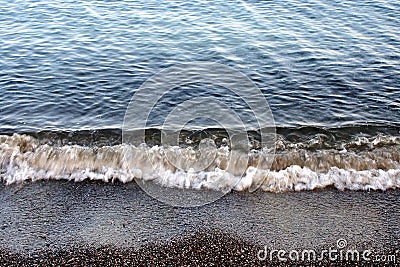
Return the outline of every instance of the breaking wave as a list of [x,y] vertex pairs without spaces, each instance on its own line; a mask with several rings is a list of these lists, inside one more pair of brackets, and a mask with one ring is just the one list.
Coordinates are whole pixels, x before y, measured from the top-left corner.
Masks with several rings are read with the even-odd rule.
[[[381,135],[370,137],[354,137],[347,140],[337,141],[335,145],[329,145],[328,139],[320,134],[310,136],[307,140],[297,141],[290,140],[287,136],[279,135],[276,141],[276,152],[271,166],[262,161],[271,152],[264,148],[252,149],[243,159],[240,155],[233,159],[234,164],[227,164],[231,155],[229,146],[218,146],[214,160],[202,171],[182,171],[171,164],[167,157],[174,157],[173,162],[179,162],[179,166],[191,166],[202,165],[204,158],[194,146],[166,147],[158,145],[133,146],[126,144],[113,144],[99,143],[92,145],[84,145],[71,142],[58,142],[54,139],[34,137],[30,135],[14,134],[12,135],[0,135],[0,176],[3,183],[10,184],[26,181],[61,179],[79,182],[85,180],[97,180],[107,182],[119,181],[125,183],[135,180],[152,181],[167,187],[197,189],[209,189],[223,191],[232,189],[245,192],[256,185],[263,191],[276,192],[311,190],[329,187],[334,187],[340,190],[383,190],[400,188],[400,138],[395,136]],[[242,176],[239,170],[246,170]]]

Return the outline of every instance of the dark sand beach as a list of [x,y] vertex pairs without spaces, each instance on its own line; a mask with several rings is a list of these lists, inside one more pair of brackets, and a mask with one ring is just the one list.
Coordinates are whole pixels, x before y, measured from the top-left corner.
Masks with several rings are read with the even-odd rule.
[[226,266],[230,265],[241,266],[287,266],[290,261],[283,262],[277,258],[261,260],[256,255],[263,248],[290,251],[312,250],[319,251],[336,247],[339,239],[347,241],[345,249],[370,250],[374,261],[330,261],[327,256],[321,261],[291,261],[296,265],[370,266],[371,264],[392,266],[397,262],[377,261],[375,256],[392,255],[398,256],[400,228],[398,223],[400,214],[400,191],[374,192],[339,191],[334,189],[277,194],[264,192],[248,193],[232,192],[216,202],[197,208],[177,208],[166,205],[148,196],[135,184],[87,182],[79,183],[60,181],[41,181],[1,187],[0,196],[1,205],[0,218],[1,266],[134,266],[139,265],[176,266]]

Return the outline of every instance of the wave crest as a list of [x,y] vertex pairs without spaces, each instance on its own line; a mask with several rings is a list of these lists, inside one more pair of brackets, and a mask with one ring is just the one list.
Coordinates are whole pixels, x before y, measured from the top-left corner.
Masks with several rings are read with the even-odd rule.
[[[390,146],[379,145],[373,149],[356,151],[343,149],[339,150],[331,149],[313,150],[294,146],[279,151],[274,160],[271,168],[264,168],[260,161],[268,150],[252,150],[248,156],[250,161],[242,161],[239,157],[234,160],[235,164],[231,166],[226,166],[230,154],[229,147],[218,147],[215,159],[207,168],[200,172],[188,171],[183,171],[170,164],[166,156],[173,157],[175,162],[180,161],[183,165],[187,163],[196,164],[201,158],[197,150],[190,147],[182,148],[178,147],[144,146],[137,147],[125,144],[97,147],[73,145],[49,145],[27,135],[14,134],[13,136],[0,136],[0,157],[1,179],[8,184],[20,182],[27,180],[60,179],[82,181],[87,179],[107,182],[114,181],[129,182],[136,178],[146,181],[153,181],[167,187],[198,189],[202,188],[222,191],[232,189],[242,191],[247,190],[254,184],[261,185],[261,190],[275,192],[310,190],[332,186],[341,190],[347,189],[354,190],[384,190],[394,188],[400,188],[400,171],[399,167],[400,157],[398,139],[394,138],[389,139]],[[242,177],[236,173],[243,167],[246,171]]]

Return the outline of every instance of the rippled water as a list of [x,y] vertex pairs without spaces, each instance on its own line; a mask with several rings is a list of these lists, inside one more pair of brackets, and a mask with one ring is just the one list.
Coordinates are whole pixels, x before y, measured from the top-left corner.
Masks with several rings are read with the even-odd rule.
[[[278,126],[317,126],[332,127],[369,124],[398,125],[400,120],[400,37],[399,30],[400,4],[395,1],[329,1],[325,0],[273,1],[83,1],[14,1],[0,0],[0,131],[16,132],[63,129],[121,128],[126,107],[135,90],[153,74],[176,63],[192,61],[213,61],[233,67],[248,75],[261,89],[269,103]],[[173,106],[188,97],[184,92],[169,98],[168,103]],[[199,90],[218,98],[225,92],[199,86]],[[157,109],[158,115],[163,116],[165,109]]]
[[[293,1],[152,1],[0,1],[0,181],[10,184],[23,181],[49,179],[119,181],[162,185],[161,193],[168,187],[190,193],[194,189],[225,193],[231,190],[251,191],[258,189],[273,192],[297,190],[311,190],[329,187],[354,190],[383,190],[400,188],[400,33],[400,3],[380,0],[360,1],[297,0]],[[192,123],[202,129],[186,129],[176,136],[178,146],[163,142],[160,127],[173,114],[172,131],[193,115],[211,115],[210,119],[230,117],[215,107],[213,99],[222,103],[235,112],[241,120],[251,125],[262,117],[269,119],[269,109],[263,109],[264,97],[269,103],[277,128],[277,136],[265,144],[262,130],[249,128],[249,141],[234,143],[220,125],[200,120]],[[214,62],[214,71],[204,73],[203,81],[180,85],[170,89],[156,104],[147,118],[145,111],[160,89],[138,90],[150,77],[176,64],[195,61]],[[235,83],[235,93],[220,85],[240,75],[236,72],[225,72],[217,66],[228,66],[245,74],[258,86],[263,95],[255,101],[240,98],[240,93],[251,95],[254,88],[243,83]],[[123,124],[127,106],[132,112],[126,117],[133,121],[148,118],[145,146],[135,135],[136,125]],[[206,99],[192,111],[192,100],[199,96]],[[182,103],[189,103],[184,114],[174,113]],[[178,71],[167,77],[174,81],[182,76]],[[178,65],[176,69],[194,70],[186,65]],[[262,124],[274,134],[276,130],[269,124]],[[124,142],[131,137],[141,142]],[[196,197],[204,204],[203,193]],[[210,84],[209,77],[221,83]],[[129,103],[133,95],[138,102]]]

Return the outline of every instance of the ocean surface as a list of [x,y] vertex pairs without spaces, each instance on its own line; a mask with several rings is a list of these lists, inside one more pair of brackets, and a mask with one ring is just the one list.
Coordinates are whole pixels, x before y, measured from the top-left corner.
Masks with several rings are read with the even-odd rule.
[[[318,1],[152,1],[38,1],[0,0],[0,176],[4,183],[11,184],[27,180],[62,179],[81,181],[85,179],[129,182],[135,179],[155,181],[165,187],[193,189],[208,189],[224,192],[231,190],[261,190],[275,192],[333,187],[343,190],[383,190],[400,187],[400,23],[400,3],[393,1]],[[149,117],[145,146],[135,146],[122,142],[124,118],[131,99],[143,84],[154,75],[176,64],[196,61],[213,62],[231,67],[247,76],[261,91],[273,115],[276,134],[272,147],[263,147],[256,130],[250,134],[250,145],[243,162],[241,154],[232,161],[229,140],[226,131],[198,122],[195,129],[182,132],[178,146],[164,146],[161,140],[160,127],[179,104],[199,96],[220,101],[233,108],[240,118],[247,120],[252,111],[239,96],[220,87],[202,83],[194,83],[188,88],[177,86],[163,95]],[[203,138],[211,139],[215,145],[211,160],[197,153]],[[171,161],[185,167],[178,169]],[[200,171],[189,170],[196,165]]]

